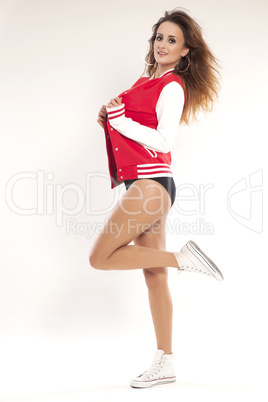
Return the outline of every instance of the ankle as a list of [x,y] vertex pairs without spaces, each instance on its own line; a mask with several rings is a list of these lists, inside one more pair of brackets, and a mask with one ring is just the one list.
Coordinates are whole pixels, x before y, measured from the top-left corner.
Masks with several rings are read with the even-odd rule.
[[172,353],[171,349],[166,349],[158,347],[157,349],[160,350],[164,351],[164,355],[173,355],[173,351]]
[[175,259],[176,264],[178,269],[180,269],[180,257],[178,252],[173,252],[173,255]]

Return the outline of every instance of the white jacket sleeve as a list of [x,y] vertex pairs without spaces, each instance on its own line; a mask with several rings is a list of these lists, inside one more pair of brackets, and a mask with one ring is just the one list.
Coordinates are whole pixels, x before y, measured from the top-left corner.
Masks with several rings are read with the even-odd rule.
[[156,151],[164,153],[168,153],[171,149],[175,141],[184,104],[184,94],[181,85],[177,82],[173,81],[166,85],[161,92],[156,107],[156,112],[158,123],[156,130],[134,121],[130,118],[125,117],[125,105],[123,104],[117,107],[111,108],[106,107],[107,113],[107,117],[111,126],[123,135],[135,141]]

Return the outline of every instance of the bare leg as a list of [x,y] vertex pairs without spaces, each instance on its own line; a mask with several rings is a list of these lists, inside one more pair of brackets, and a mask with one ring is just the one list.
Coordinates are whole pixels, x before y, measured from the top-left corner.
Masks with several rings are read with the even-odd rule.
[[112,253],[112,255],[105,260],[105,263],[100,266],[99,269],[112,270],[125,270],[151,268],[156,268],[160,266],[167,267],[174,267],[178,268],[178,264],[176,258],[172,252],[162,251],[147,247],[131,245],[126,245],[128,246],[123,246]]
[[[148,289],[149,302],[155,331],[157,343],[157,348],[164,350],[165,354],[172,354],[172,322],[173,308],[172,301],[168,285],[168,267],[173,267],[178,268],[178,263],[173,253],[165,251],[166,245],[165,224],[169,209],[171,204],[169,195],[163,187],[158,183],[154,182],[156,185],[153,190],[147,190],[145,185],[153,181],[144,179],[135,183],[143,190],[143,197],[136,200],[132,201],[137,192],[134,187],[130,187],[124,196],[129,195],[130,199],[125,198],[123,208],[119,204],[115,209],[111,215],[107,225],[93,247],[90,257],[90,263],[94,268],[103,269],[117,269],[121,270],[142,268]],[[129,220],[133,218],[133,210],[138,212],[134,217],[137,225],[128,225]],[[161,199],[156,199],[155,195],[159,195],[159,189],[161,194]],[[113,229],[118,228],[119,230],[115,233],[108,229]],[[143,207],[146,203],[147,210],[146,212]],[[147,204],[149,197],[152,197],[149,204]],[[127,245],[133,240],[134,245]],[[162,202],[162,208],[160,208],[160,202]],[[148,214],[149,205],[150,209]]]
[[151,312],[152,317],[157,341],[157,348],[163,350],[164,350],[165,354],[172,354],[172,325],[173,307],[172,300],[170,292],[167,281],[167,275],[150,273],[146,275],[146,282],[148,289],[148,294]]
[[[164,267],[158,267],[160,268],[147,269],[143,269],[145,279],[148,290],[148,295],[150,307],[157,343],[157,349],[163,350],[165,354],[172,354],[172,330],[173,308],[172,300],[168,285],[168,268]],[[143,233],[134,240],[135,245],[141,245],[164,251],[166,247],[166,239],[165,228],[167,215],[161,218],[156,224],[152,226],[150,231]],[[159,225],[159,231],[155,234],[155,227]]]
[[97,269],[112,270],[122,270],[139,269],[163,267],[173,267],[178,268],[178,263],[173,253],[158,249],[141,245],[129,245],[130,242],[137,238],[140,234],[145,233],[153,228],[155,233],[161,231],[160,219],[168,214],[171,204],[170,196],[162,185],[149,179],[144,179],[134,183],[124,195],[112,213],[103,231],[96,241],[90,256],[90,262],[91,266]]

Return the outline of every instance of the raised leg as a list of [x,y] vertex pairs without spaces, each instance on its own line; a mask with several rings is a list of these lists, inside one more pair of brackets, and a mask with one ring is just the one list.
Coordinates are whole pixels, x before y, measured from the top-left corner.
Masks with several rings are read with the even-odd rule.
[[178,263],[174,255],[174,253],[139,245],[129,245],[130,242],[137,238],[140,234],[150,230],[151,226],[168,213],[171,205],[170,196],[164,187],[159,183],[149,179],[143,179],[134,182],[120,200],[115,208],[112,212],[102,232],[97,239],[91,251],[89,259],[91,266],[97,269],[110,270],[122,270],[167,267],[173,267],[178,268]]

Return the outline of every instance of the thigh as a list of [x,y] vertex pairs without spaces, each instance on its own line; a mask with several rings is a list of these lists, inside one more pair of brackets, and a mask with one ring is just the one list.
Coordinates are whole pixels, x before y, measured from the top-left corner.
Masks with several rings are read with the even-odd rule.
[[91,251],[91,258],[101,260],[108,258],[116,249],[128,244],[147,230],[164,216],[166,216],[171,206],[170,196],[160,183],[154,182],[149,179],[142,179],[134,182],[119,201],[109,217],[101,233],[96,240]]
[[[166,213],[146,231],[142,233],[133,240],[134,244],[140,246],[154,248],[160,250],[166,250],[166,222],[168,213]],[[152,268],[154,269],[148,268],[142,270],[146,279],[152,275],[157,275],[162,274],[167,277],[168,271],[168,267],[161,267],[157,268]]]

